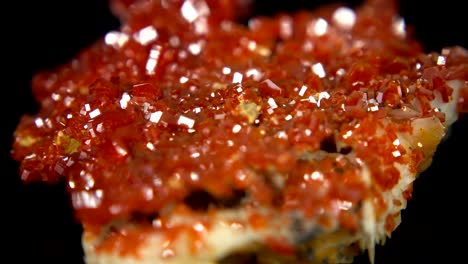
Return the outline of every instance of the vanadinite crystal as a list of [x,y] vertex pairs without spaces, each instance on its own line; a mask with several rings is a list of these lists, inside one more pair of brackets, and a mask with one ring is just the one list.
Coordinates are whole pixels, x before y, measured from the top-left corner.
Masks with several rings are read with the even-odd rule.
[[[348,210],[373,191],[360,180],[359,170],[364,160],[378,188],[385,190],[395,186],[400,176],[393,163],[405,163],[404,150],[396,141],[398,131],[409,131],[412,118],[433,116],[444,121],[445,116],[428,102],[435,98],[447,101],[453,90],[445,82],[452,79],[467,80],[468,54],[462,47],[447,48],[438,53],[423,54],[421,46],[406,32],[404,20],[396,15],[396,8],[391,1],[372,1],[355,10],[347,7],[327,6],[312,12],[306,11],[250,19],[247,26],[236,22],[238,1],[193,0],[159,1],[112,1],[112,8],[122,21],[121,30],[110,32],[67,64],[54,70],[36,75],[32,83],[33,93],[42,106],[36,115],[23,117],[15,133],[12,157],[21,162],[21,177],[24,182],[43,181],[53,183],[65,179],[78,220],[91,225],[103,225],[114,219],[128,219],[136,214],[149,215],[157,213],[167,207],[187,204],[187,197],[201,191],[212,199],[226,201],[242,193],[248,196],[251,206],[270,207],[278,211],[299,210],[312,217],[325,211],[335,216],[349,229],[357,228],[356,218]],[[353,159],[326,157],[316,162],[314,153],[319,150],[330,153],[353,154]],[[423,148],[414,151],[412,170],[418,171],[426,154]],[[384,117],[397,121],[388,126],[384,137],[376,133]]]

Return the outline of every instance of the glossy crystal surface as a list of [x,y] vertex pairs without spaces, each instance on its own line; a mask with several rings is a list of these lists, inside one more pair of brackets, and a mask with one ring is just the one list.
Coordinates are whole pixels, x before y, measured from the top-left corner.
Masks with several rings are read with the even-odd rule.
[[[115,219],[128,219],[137,214],[155,214],[170,206],[184,205],[187,197],[200,190],[219,200],[228,199],[241,191],[249,196],[248,206],[273,208],[279,212],[300,211],[309,217],[321,216],[337,218],[344,227],[357,228],[358,215],[350,213],[364,199],[379,189],[390,189],[397,183],[400,176],[393,164],[410,162],[397,138],[397,133],[409,131],[413,118],[433,116],[443,121],[446,116],[429,103],[435,98],[447,102],[453,92],[446,82],[457,79],[467,80],[468,52],[459,46],[424,55],[421,46],[405,29],[404,19],[398,16],[394,5],[385,1],[369,1],[355,10],[341,6],[327,6],[311,12],[305,11],[268,17],[251,18],[247,26],[235,22],[237,1],[184,0],[180,1],[117,1],[112,1],[112,8],[122,21],[121,30],[110,32],[67,64],[51,71],[36,75],[31,88],[42,107],[36,115],[23,117],[15,133],[12,156],[21,162],[21,177],[25,182],[36,181],[56,182],[62,178],[66,181],[77,217],[85,223],[100,225]],[[423,146],[412,155],[412,170],[417,171],[426,157]],[[364,164],[370,171],[375,187],[363,184],[361,172]],[[387,132],[383,135],[375,132],[384,127]],[[386,119],[398,121],[384,126]]]

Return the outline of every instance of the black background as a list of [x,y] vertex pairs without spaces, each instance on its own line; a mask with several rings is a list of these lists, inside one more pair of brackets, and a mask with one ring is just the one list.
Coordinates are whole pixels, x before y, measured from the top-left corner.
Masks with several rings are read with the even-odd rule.
[[[40,184],[22,185],[19,179],[18,164],[10,159],[9,154],[12,141],[12,135],[21,115],[34,112],[38,109],[30,91],[30,79],[37,71],[53,67],[70,59],[79,51],[110,30],[119,28],[118,20],[110,14],[106,0],[59,1],[45,0],[40,1],[4,3],[0,36],[2,47],[0,58],[2,64],[0,90],[1,123],[0,128],[1,161],[0,165],[1,185],[1,237],[7,246],[1,246],[2,259],[14,258],[3,263],[83,263],[80,239],[81,229],[73,220],[67,197],[61,185],[47,186]],[[466,222],[462,216],[466,207],[468,189],[466,184],[468,157],[466,153],[468,145],[468,122],[466,118],[455,124],[448,139],[441,144],[430,168],[424,172],[415,184],[414,195],[403,215],[403,221],[385,245],[377,247],[376,264],[431,263],[464,263],[467,241]],[[427,51],[440,51],[441,47],[459,45],[468,48],[466,28],[466,9],[462,7],[463,1],[448,0],[431,2],[419,0],[415,1],[400,1],[400,12],[408,24],[415,28],[416,36],[424,45]],[[300,8],[313,8],[328,1],[298,0],[274,1],[258,0],[255,6],[256,14],[271,14],[278,10],[294,11]],[[356,263],[367,264],[368,260],[364,255],[356,258]],[[361,1],[343,1],[349,4],[356,4]]]

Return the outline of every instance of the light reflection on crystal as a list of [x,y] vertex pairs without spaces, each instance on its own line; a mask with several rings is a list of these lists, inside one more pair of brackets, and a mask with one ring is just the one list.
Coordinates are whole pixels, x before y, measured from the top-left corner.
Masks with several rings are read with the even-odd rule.
[[275,109],[279,107],[278,106],[276,102],[273,98],[269,97],[267,101],[269,105],[271,108],[271,109]]
[[398,150],[396,150],[392,152],[392,154],[394,157],[398,157],[402,155],[401,154]]
[[393,31],[397,36],[401,37],[405,37],[406,35],[406,26],[405,22],[403,18],[399,17],[400,18],[397,18],[393,21],[392,26]]
[[188,128],[192,128],[194,125],[195,124],[195,120],[182,115],[181,115],[178,120],[177,123],[179,125],[184,125],[188,127]]
[[141,44],[144,45],[146,45],[151,42],[155,40],[158,36],[158,34],[155,28],[154,27],[150,25],[142,29],[136,33],[134,35],[135,40]]
[[378,104],[377,103],[375,99],[369,99],[368,102],[368,111],[374,112],[379,110]]
[[193,225],[193,229],[198,232],[204,232],[206,231],[206,227],[201,223],[199,222]]
[[88,190],[95,186],[93,185],[95,184],[94,179],[91,174],[88,173],[83,170],[81,172],[80,170],[80,175],[85,182],[85,189]]
[[148,110],[153,108],[148,102],[144,102],[143,105],[143,111],[146,115],[148,112]]
[[242,83],[243,77],[242,73],[237,72],[236,71],[233,75],[232,83]]
[[289,17],[282,17],[279,22],[280,24],[280,34],[281,38],[286,39],[292,37],[293,31],[293,22],[291,18]]
[[114,47],[115,48],[119,48],[126,44],[129,39],[128,35],[127,35],[124,33],[116,31],[111,31],[106,34],[104,40],[106,44]]
[[194,23],[195,29],[195,33],[196,33],[200,35],[208,33],[208,19],[205,17],[199,17]]
[[271,55],[272,51],[271,49],[265,46],[261,45],[259,45],[254,51],[258,54],[262,56],[267,57]]
[[223,67],[222,72],[223,74],[227,75],[231,73],[231,69],[228,67]]
[[157,65],[162,48],[162,47],[158,45],[154,47],[150,50],[150,52],[149,57],[146,64],[146,72],[151,75],[155,73],[155,69],[157,66]]
[[152,200],[154,196],[154,192],[152,188],[145,187],[143,190],[144,196],[146,200]]
[[350,130],[348,130],[342,137],[345,139],[349,138],[352,134],[353,132]]
[[268,85],[269,89],[270,88],[277,91],[281,91],[281,88],[275,83],[271,80],[269,79],[267,79],[262,82],[265,83]]
[[65,157],[64,160],[65,162],[66,160],[66,164],[64,164],[68,167],[72,166],[75,162],[71,159],[68,158],[70,157]]
[[215,120],[219,120],[224,119],[225,115],[225,113],[220,113],[222,114],[215,114],[214,117]]
[[234,133],[238,133],[240,131],[242,127],[238,124],[234,125],[234,127],[232,128],[232,132]]
[[191,180],[194,181],[198,181],[200,178],[199,174],[195,172],[191,172],[190,175]]
[[383,92],[378,92],[376,96],[376,100],[379,104],[382,103],[383,96]]
[[341,68],[337,70],[336,73],[337,76],[342,76],[347,72],[343,69]]
[[183,17],[190,23],[191,23],[201,16],[205,16],[209,15],[210,11],[210,10],[208,6],[205,1],[185,0],[180,10]]
[[147,142],[146,146],[149,150],[154,151],[155,150],[155,146],[150,142]]
[[68,182],[68,186],[72,189],[74,189],[76,186],[75,182],[71,179],[69,179]]
[[400,144],[400,143],[399,139],[396,139],[391,143],[395,146],[399,146]]
[[250,78],[250,77],[254,79],[256,81],[260,81],[260,79],[261,79],[263,75],[258,69],[253,68],[248,70],[247,69],[246,76]]
[[444,56],[438,56],[437,61],[437,65],[445,65],[446,63],[446,57]]
[[46,118],[44,121],[45,125],[49,128],[52,128],[53,127],[52,120],[50,118]]
[[87,153],[83,152],[80,152],[79,157],[79,159],[86,159],[88,157]]
[[183,17],[190,23],[194,21],[199,15],[196,9],[193,4],[193,1],[188,0],[184,2],[181,8],[181,12]]
[[353,203],[349,201],[337,201],[338,205],[338,208],[341,210],[348,210],[352,207]]
[[124,149],[126,148],[124,148],[118,144],[114,142],[113,143],[113,144],[117,153],[122,156],[125,156],[129,153]]
[[257,49],[257,44],[256,42],[252,40],[248,40],[247,42],[247,46],[249,50],[254,51],[255,51],[256,47]]
[[321,101],[322,99],[326,99],[330,98],[330,94],[328,92],[324,91],[323,92],[317,93],[313,96],[309,96],[308,99],[304,99],[312,103],[316,104],[319,108],[320,107]]
[[163,113],[162,111],[157,111],[152,113],[151,112],[149,120],[154,123],[158,123],[160,120]]
[[153,181],[153,185],[156,186],[162,186],[163,182],[162,181],[159,177],[154,177]]
[[56,101],[60,100],[61,96],[60,94],[52,93],[51,96],[52,100]]
[[88,129],[88,131],[93,139],[94,137],[95,139],[96,135],[94,131],[93,128],[89,128],[91,129]]
[[322,64],[320,63],[316,63],[312,65],[312,70],[318,77],[322,78],[326,76],[326,74]]
[[302,85],[300,90],[299,91],[299,96],[304,96],[305,93],[308,88],[306,85]]
[[92,111],[89,113],[90,118],[92,119],[100,115],[101,113],[99,109],[96,109]]
[[201,48],[201,43],[199,42],[195,42],[197,43],[193,43],[189,44],[188,48],[189,52],[193,55],[199,55],[201,51],[202,47]]
[[321,173],[317,171],[314,171],[311,175],[311,179],[315,180],[319,180],[320,181],[324,180],[324,175]]
[[346,30],[351,29],[354,25],[356,21],[356,16],[355,12],[351,8],[345,7],[338,7],[333,14],[333,21],[341,28]]
[[328,23],[325,19],[321,18],[317,19],[317,20],[310,23],[309,24],[307,28],[307,33],[311,36],[322,36],[327,33],[328,27]]
[[96,190],[94,191],[86,191],[74,192],[71,194],[71,198],[74,208],[98,208],[102,202],[103,195],[103,191],[101,190]]
[[36,127],[40,128],[44,126],[44,122],[42,118],[38,117],[34,120]]
[[66,96],[63,101],[63,102],[66,107],[70,107],[72,102],[73,102],[75,98],[68,96]]
[[165,250],[164,248],[161,254],[161,257],[164,259],[173,257],[174,255],[175,257],[175,253],[173,249],[169,248],[165,248]]
[[129,101],[130,101],[131,98],[128,93],[124,92],[122,95],[122,97],[120,101],[119,100],[120,106],[122,109],[126,109]]
[[23,181],[27,179],[29,176],[30,173],[31,175],[31,172],[27,170],[23,170],[21,173],[21,180],[23,180]]
[[182,84],[187,83],[189,79],[187,77],[183,76],[181,78],[180,76],[179,82]]
[[288,137],[288,136],[285,131],[280,131],[276,133],[276,137],[282,139],[287,139]]
[[157,218],[152,221],[152,226],[156,228],[162,228],[163,225],[161,219]]

